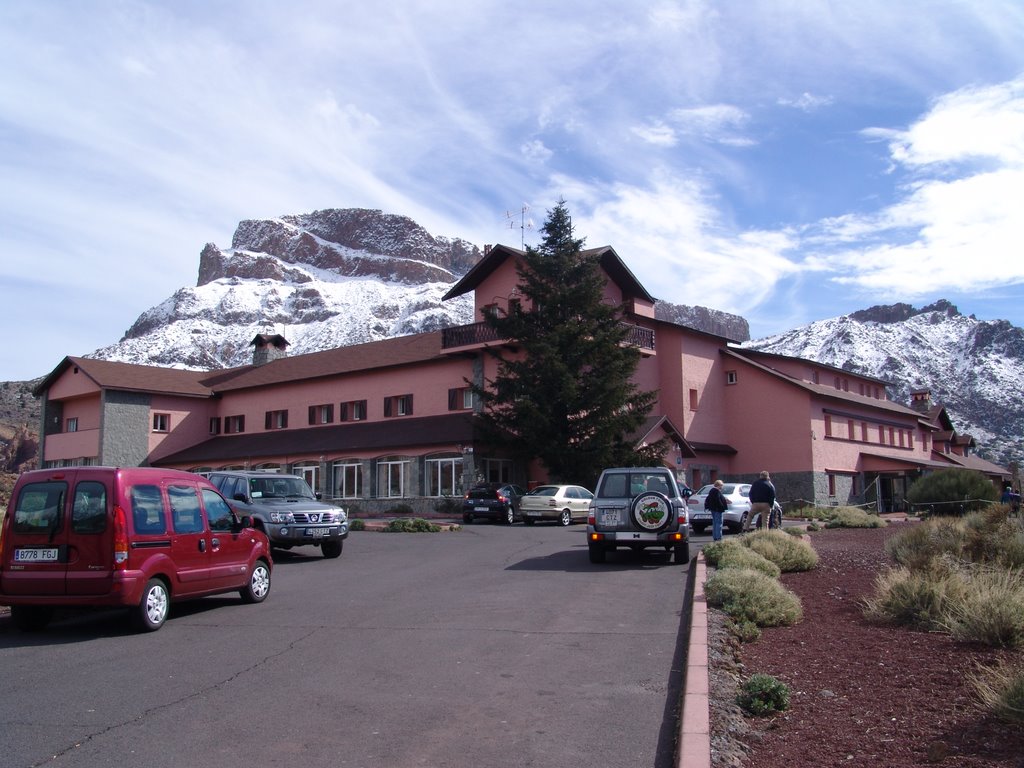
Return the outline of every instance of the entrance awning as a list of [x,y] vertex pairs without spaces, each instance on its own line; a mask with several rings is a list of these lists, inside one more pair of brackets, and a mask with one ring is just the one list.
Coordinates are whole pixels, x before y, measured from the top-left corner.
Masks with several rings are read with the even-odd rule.
[[861,453],[860,458],[860,471],[879,472],[902,472],[926,469],[941,469],[949,466],[937,461],[906,458],[877,454]]

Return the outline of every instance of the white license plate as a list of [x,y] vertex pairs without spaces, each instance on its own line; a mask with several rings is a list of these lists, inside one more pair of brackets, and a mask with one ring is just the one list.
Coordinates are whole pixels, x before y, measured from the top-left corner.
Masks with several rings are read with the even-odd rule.
[[14,553],[14,562],[58,562],[58,548],[17,548]]
[[479,512],[488,512],[490,511],[488,507],[479,507],[479,506],[474,508],[474,511]]
[[315,538],[322,538],[327,536],[329,532],[329,529],[319,528],[310,528],[306,530],[306,535]]
[[690,519],[694,521],[709,521],[712,519],[711,515],[699,514],[691,515]]
[[619,534],[619,540],[624,540],[650,541],[658,539],[658,535],[654,533],[633,532],[628,534]]
[[603,526],[613,526],[618,525],[621,521],[621,509],[603,509],[599,511],[599,524]]

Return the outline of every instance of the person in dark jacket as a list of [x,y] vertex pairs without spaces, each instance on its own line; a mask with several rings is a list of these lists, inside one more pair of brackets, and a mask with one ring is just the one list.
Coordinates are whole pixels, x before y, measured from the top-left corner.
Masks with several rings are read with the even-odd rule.
[[751,509],[744,530],[750,530],[753,518],[758,518],[758,530],[767,529],[772,507],[776,499],[776,490],[770,479],[768,471],[762,471],[759,478],[752,483],[749,493],[749,497],[751,504]]
[[731,501],[721,492],[724,485],[723,480],[716,480],[713,486],[705,499],[705,509],[711,513],[712,521],[712,539],[717,542],[722,540],[723,530],[723,521],[724,513],[731,504]]

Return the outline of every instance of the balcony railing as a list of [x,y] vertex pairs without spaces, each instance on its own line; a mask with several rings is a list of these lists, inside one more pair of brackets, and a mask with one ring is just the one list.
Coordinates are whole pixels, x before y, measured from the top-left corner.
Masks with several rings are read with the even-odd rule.
[[[484,322],[474,324],[450,327],[442,329],[442,349],[479,345],[503,341],[495,329]],[[635,325],[624,324],[627,330],[626,343],[639,348],[653,351],[655,347],[655,330]]]

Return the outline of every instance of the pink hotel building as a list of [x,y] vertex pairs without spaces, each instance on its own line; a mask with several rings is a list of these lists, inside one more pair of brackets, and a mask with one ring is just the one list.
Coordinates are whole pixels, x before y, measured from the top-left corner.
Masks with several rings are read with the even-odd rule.
[[[519,463],[480,441],[473,420],[478,407],[466,382],[482,383],[497,372],[492,350],[515,354],[515,341],[497,338],[482,320],[490,312],[506,312],[521,301],[515,265],[523,252],[496,245],[443,298],[474,292],[476,324],[295,356],[286,355],[287,341],[279,335],[257,335],[252,364],[227,370],[187,371],[72,357],[65,358],[34,390],[43,401],[39,465],[49,467],[84,464],[169,466],[197,471],[226,468],[261,468],[303,475],[326,499],[338,500],[355,512],[382,512],[402,502],[421,515],[434,514],[444,497],[459,496],[473,481],[508,481],[527,486],[549,479],[539,462]],[[668,436],[672,447],[664,461],[694,489],[717,478],[750,482],[764,468],[771,472],[781,500],[819,505],[876,502],[885,510],[899,508],[908,485],[924,471],[968,464],[999,481],[1006,471],[970,455],[970,436],[957,436],[943,409],[932,407],[926,392],[917,393],[911,408],[888,400],[883,381],[810,361],[737,348],[725,338],[655,319],[654,300],[610,247],[593,249],[607,278],[606,300],[622,306],[631,341],[643,354],[634,378],[640,388],[659,390],[659,401],[636,443]]]

